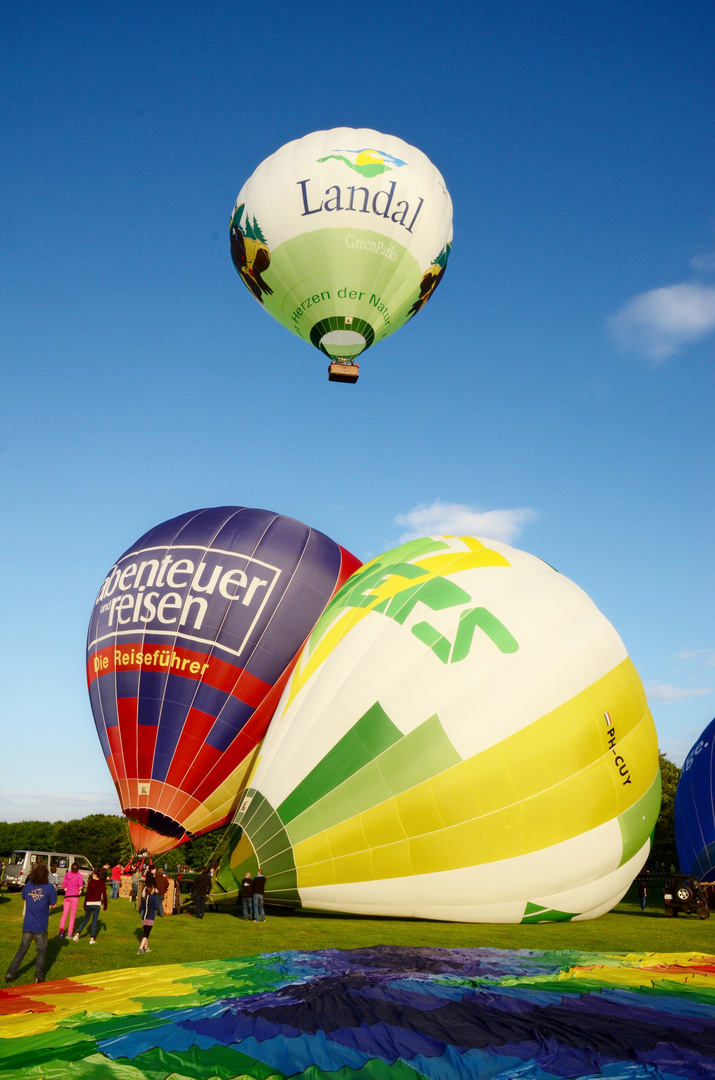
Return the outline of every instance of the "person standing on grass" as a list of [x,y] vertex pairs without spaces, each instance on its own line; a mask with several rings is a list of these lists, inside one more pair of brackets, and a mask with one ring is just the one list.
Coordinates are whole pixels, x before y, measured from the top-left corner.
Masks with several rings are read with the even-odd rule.
[[155,886],[149,885],[144,887],[140,911],[143,930],[143,936],[137,954],[148,953],[151,951],[148,947],[148,940],[156,917],[160,906],[160,899]]
[[265,921],[264,906],[264,896],[266,880],[261,868],[258,868],[257,875],[253,880],[252,889],[253,919],[258,922]]
[[117,864],[111,870],[111,890],[110,899],[114,900],[118,898],[121,884],[122,870],[121,865]]
[[84,880],[77,862],[73,862],[70,871],[66,874],[63,882],[64,894],[63,911],[59,926],[59,937],[63,938],[67,919],[69,919],[67,933],[69,939],[73,936],[74,924],[80,896],[84,887]]
[[204,915],[206,900],[210,893],[212,884],[211,877],[204,867],[193,883],[194,905],[195,911],[198,918],[202,919]]
[[169,888],[169,879],[161,869],[158,869],[156,876],[156,888],[159,898],[159,905],[158,912],[159,916],[163,916],[165,914],[164,903],[167,892]]
[[644,878],[639,878],[639,897],[641,905],[642,910],[645,911],[646,906],[647,890],[646,882]]
[[131,883],[131,902],[136,903],[140,887],[143,882],[142,874],[139,868],[136,868],[132,874]]
[[35,984],[44,982],[44,971],[48,937],[49,912],[57,904],[57,894],[55,888],[49,881],[49,872],[46,862],[37,862],[33,868],[28,880],[23,888],[22,895],[24,901],[22,938],[20,946],[9,966],[5,975],[5,982],[11,982],[16,978],[18,969],[32,941],[36,944]]
[[244,921],[250,921],[253,917],[253,884],[250,873],[247,871],[241,882],[241,888],[240,893],[242,902],[243,916]]
[[141,883],[141,870],[137,867],[132,875],[132,903],[136,905],[136,898],[138,894]]
[[107,901],[106,882],[103,870],[94,870],[88,883],[84,903],[85,914],[82,922],[71,940],[78,942],[82,932],[91,920],[90,945],[96,944],[97,929],[100,906],[107,910]]

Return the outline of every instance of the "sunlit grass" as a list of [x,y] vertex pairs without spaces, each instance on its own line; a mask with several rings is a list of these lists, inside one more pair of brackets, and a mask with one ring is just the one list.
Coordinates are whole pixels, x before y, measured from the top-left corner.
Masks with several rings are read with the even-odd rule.
[[[194,918],[189,905],[183,914],[157,920],[149,942],[152,951],[148,957],[136,955],[141,934],[139,916],[129,900],[110,901],[108,912],[101,914],[97,944],[91,947],[86,932],[79,943],[61,943],[57,936],[62,900],[51,916],[46,979],[57,979],[126,967],[227,958],[264,952],[334,948],[348,949],[380,945],[458,947],[485,947],[543,950],[560,949],[601,952],[715,952],[715,923],[693,916],[665,919],[659,892],[652,889],[645,914],[631,894],[612,912],[590,922],[523,925],[449,923],[318,914],[266,908],[267,921],[261,925],[242,921],[240,908],[208,909],[202,922]],[[22,902],[19,893],[0,892],[0,971],[3,975],[21,940]],[[35,950],[32,945],[21,967],[17,983],[33,981]]]

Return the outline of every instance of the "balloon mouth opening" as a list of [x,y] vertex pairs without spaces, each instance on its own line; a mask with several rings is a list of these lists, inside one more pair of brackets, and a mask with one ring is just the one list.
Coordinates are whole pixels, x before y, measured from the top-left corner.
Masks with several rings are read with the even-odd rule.
[[331,358],[354,358],[372,345],[375,338],[374,330],[366,320],[350,316],[333,316],[316,323],[311,330],[310,337],[311,343]]
[[178,840],[190,840],[194,838],[193,834],[189,832],[178,822],[163,814],[147,808],[127,808],[124,812],[128,819],[165,837]]
[[336,330],[329,332],[322,337],[320,341],[320,346],[324,348],[333,345],[343,348],[346,346],[359,346],[362,350],[366,344],[366,338],[361,334],[353,331],[345,330]]

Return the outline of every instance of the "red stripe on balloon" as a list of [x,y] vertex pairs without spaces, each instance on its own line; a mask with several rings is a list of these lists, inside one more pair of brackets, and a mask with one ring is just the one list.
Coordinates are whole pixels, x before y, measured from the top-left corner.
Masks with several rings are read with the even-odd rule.
[[118,724],[106,729],[113,760],[115,765],[117,782],[126,778],[126,772],[125,765],[122,754],[122,747],[120,734]]
[[193,765],[194,761],[215,721],[215,717],[196,709],[191,708],[188,712],[182,733],[175,749],[172,761],[166,777],[166,783],[190,792],[192,791],[192,785],[186,783],[186,778]]
[[147,645],[139,641],[125,643],[121,646],[110,646],[96,652],[89,658],[86,669],[88,687],[98,676],[125,671],[170,671],[174,675],[200,682],[230,694],[255,709],[270,689],[270,684],[216,656],[176,646]]

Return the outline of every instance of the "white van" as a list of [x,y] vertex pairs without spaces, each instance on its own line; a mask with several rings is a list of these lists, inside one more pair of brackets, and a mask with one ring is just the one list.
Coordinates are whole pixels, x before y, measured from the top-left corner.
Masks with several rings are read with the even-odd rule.
[[77,862],[86,886],[94,868],[86,857],[74,854],[32,850],[13,850],[7,862],[3,880],[8,886],[21,888],[25,883],[36,862],[45,862],[49,867],[56,864],[59,881],[61,887],[65,875],[70,869],[73,863]]

